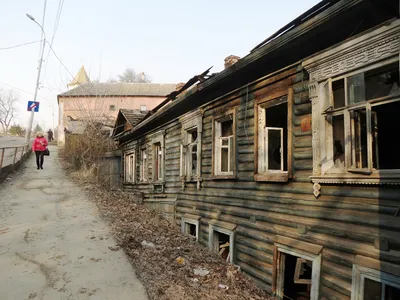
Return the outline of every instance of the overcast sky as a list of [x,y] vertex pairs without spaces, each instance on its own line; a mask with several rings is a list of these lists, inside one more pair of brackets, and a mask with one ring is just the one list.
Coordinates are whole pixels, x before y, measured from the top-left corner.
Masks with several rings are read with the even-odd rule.
[[[53,48],[69,71],[66,70],[52,54],[48,55],[49,48],[46,44],[45,54],[38,100],[41,104],[40,112],[35,115],[35,124],[38,122],[47,129],[57,124],[58,112],[56,95],[67,90],[66,85],[72,80],[70,72],[74,75],[79,71],[80,66],[84,64],[90,78],[104,81],[123,72],[126,67],[134,68],[138,72],[143,71],[151,76],[154,83],[172,83],[183,82],[213,65],[212,73],[222,70],[225,57],[232,54],[243,57],[257,44],[312,6],[319,2],[318,0],[262,0],[254,1],[224,0],[205,0],[201,1],[181,0],[150,0],[146,1],[126,0],[61,0],[63,4],[59,24],[54,39]],[[7,47],[40,40],[41,30],[36,24],[26,17],[25,13],[31,14],[38,22],[42,23],[44,0],[24,0],[12,1],[0,0],[0,84],[1,89],[14,89],[19,95],[20,102],[17,123],[27,126],[29,115],[26,111],[27,101],[32,100],[35,88],[40,42],[7,50],[1,50]],[[53,37],[57,12],[60,4],[60,0],[48,0],[44,25],[47,38],[50,42]]]

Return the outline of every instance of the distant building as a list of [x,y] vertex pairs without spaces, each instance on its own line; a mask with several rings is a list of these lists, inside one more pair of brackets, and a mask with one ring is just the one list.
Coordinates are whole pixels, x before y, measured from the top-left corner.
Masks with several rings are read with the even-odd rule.
[[82,66],[78,73],[68,86],[72,89],[57,96],[59,107],[58,138],[58,144],[63,145],[65,141],[65,131],[73,133],[76,126],[77,122],[85,122],[91,120],[104,122],[112,126],[117,116],[120,109],[136,109],[145,112],[152,109],[162,102],[169,93],[173,92],[176,88],[176,84],[136,83],[97,83],[91,82],[84,68]]

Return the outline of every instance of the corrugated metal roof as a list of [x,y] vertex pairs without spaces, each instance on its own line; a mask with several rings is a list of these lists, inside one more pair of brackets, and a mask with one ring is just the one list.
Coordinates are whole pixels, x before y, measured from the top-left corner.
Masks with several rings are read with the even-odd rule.
[[176,90],[176,84],[168,84],[146,83],[86,83],[59,95],[59,96],[63,97],[86,96],[165,96]]

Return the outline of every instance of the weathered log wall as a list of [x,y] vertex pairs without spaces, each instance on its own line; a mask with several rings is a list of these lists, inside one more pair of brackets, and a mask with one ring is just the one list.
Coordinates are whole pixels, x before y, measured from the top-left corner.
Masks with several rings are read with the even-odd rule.
[[[274,266],[274,245],[279,237],[287,238],[322,246],[322,257],[320,285],[320,299],[351,299],[352,267],[357,258],[364,257],[387,263],[398,268],[400,264],[400,242],[399,237],[400,223],[399,211],[400,188],[387,186],[323,185],[320,196],[316,199],[313,193],[313,185],[310,180],[313,166],[312,155],[312,131],[301,123],[311,119],[311,106],[307,88],[308,78],[306,72],[299,66],[274,75],[246,88],[232,96],[221,99],[204,107],[202,152],[201,189],[197,190],[195,183],[187,183],[183,191],[179,175],[180,161],[181,124],[176,120],[160,129],[166,129],[165,142],[166,147],[165,166],[165,192],[160,194],[153,193],[151,183],[131,185],[124,185],[127,190],[133,189],[143,192],[147,200],[155,202],[167,199],[174,203],[175,223],[179,225],[184,214],[200,216],[199,242],[208,246],[209,238],[209,225],[211,221],[219,221],[236,226],[235,233],[235,249],[234,262],[263,288],[272,293]],[[290,150],[292,158],[291,172],[293,176],[286,183],[263,182],[254,181],[255,137],[254,105],[263,90],[268,91],[268,96],[279,95],[290,88],[293,88],[292,109],[292,146]],[[236,128],[237,174],[236,179],[218,180],[212,178],[212,117],[214,113],[232,107],[236,107]],[[390,247],[389,251],[381,251],[377,245],[381,240],[389,242]],[[149,152],[149,178],[151,178],[151,156]],[[144,143],[150,143],[149,137],[145,136]],[[129,149],[129,143],[124,150]]]

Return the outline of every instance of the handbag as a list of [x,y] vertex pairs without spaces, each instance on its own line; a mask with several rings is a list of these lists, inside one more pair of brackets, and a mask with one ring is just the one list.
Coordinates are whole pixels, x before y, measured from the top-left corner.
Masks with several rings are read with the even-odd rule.
[[44,152],[44,156],[50,156],[50,152],[47,147]]

